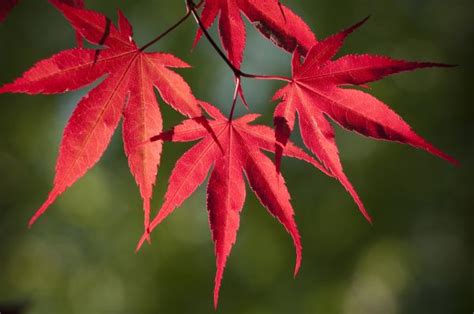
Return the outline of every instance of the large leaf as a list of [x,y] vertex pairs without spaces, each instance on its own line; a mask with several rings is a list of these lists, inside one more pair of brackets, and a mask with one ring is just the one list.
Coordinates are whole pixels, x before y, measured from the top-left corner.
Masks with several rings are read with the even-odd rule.
[[[380,79],[390,74],[422,68],[433,67],[444,67],[444,64],[412,62],[391,59],[386,57],[367,55],[350,55],[332,60],[343,44],[345,37],[366,21],[366,19],[354,26],[315,44],[309,51],[303,63],[298,52],[293,55],[293,70],[292,81],[275,94],[274,99],[283,99],[275,109],[274,118],[276,139],[281,148],[285,146],[295,124],[296,114],[298,114],[302,139],[306,145],[341,183],[353,197],[363,215],[370,221],[371,219],[355,190],[344,173],[340,160],[335,140],[333,128],[326,118],[329,117],[343,127],[369,137],[408,144],[427,151],[451,162],[455,162],[452,158],[443,153],[414,132],[406,122],[385,104],[363,91],[346,88],[351,85],[363,85]],[[277,151],[277,167],[282,154]]]
[[152,136],[162,131],[162,118],[154,92],[156,87],[165,102],[181,113],[189,117],[199,116],[202,112],[189,87],[182,77],[167,68],[172,67],[189,67],[186,63],[169,54],[161,53],[145,53],[138,48],[132,38],[132,28],[127,19],[120,13],[118,29],[103,15],[94,11],[75,8],[53,1],[79,34],[93,44],[106,46],[106,49],[87,49],[79,48],[63,51],[47,59],[40,61],[15,81],[0,88],[0,93],[53,94],[79,89],[103,78],[102,82],[80,101],[65,129],[60,148],[53,187],[47,199],[30,221],[30,226],[54,202],[56,198],[88,171],[100,158],[107,147],[114,132],[123,116],[123,138],[130,169],[139,187],[143,199],[145,215],[144,224],[148,226],[150,202],[160,160],[162,146],[159,141],[150,145],[140,145]]
[[[216,307],[225,264],[235,242],[240,220],[239,216],[245,201],[245,191],[244,174],[257,197],[270,214],[277,218],[292,237],[296,251],[295,276],[298,271],[301,261],[301,242],[294,218],[294,213],[284,179],[281,174],[276,172],[275,165],[261,150],[275,152],[275,145],[272,128],[260,125],[250,125],[259,115],[253,114],[231,121],[210,104],[202,104],[213,119],[199,118],[185,121],[171,130],[156,137],[156,141],[166,140],[176,142],[200,141],[178,160],[172,172],[164,202],[159,212],[150,225],[150,232],[187,199],[205,179],[210,170],[211,173],[207,190],[207,200],[210,225],[215,248],[217,273],[215,279],[214,301]],[[310,163],[322,171],[327,173],[319,163],[289,141],[283,151],[283,155],[300,159]],[[145,233],[138,245],[139,249],[149,234]]]

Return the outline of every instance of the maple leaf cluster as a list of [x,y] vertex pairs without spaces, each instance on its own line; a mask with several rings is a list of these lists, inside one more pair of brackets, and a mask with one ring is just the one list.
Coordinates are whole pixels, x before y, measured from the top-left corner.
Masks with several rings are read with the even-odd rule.
[[[60,146],[53,186],[46,200],[29,221],[30,227],[61,194],[96,164],[103,154],[121,120],[125,154],[143,200],[144,220],[144,233],[139,243],[138,248],[149,238],[152,231],[191,195],[210,173],[207,189],[207,203],[210,225],[215,248],[217,270],[215,279],[214,302],[216,306],[225,265],[237,235],[241,213],[246,197],[245,178],[261,203],[284,227],[292,237],[296,252],[295,276],[300,266],[302,246],[287,188],[280,170],[281,156],[300,159],[339,181],[352,197],[367,221],[372,219],[344,172],[340,161],[331,119],[342,127],[372,138],[408,144],[455,163],[453,159],[416,134],[404,120],[386,105],[363,90],[367,84],[392,74],[422,68],[447,66],[439,63],[411,62],[372,55],[347,55],[335,58],[348,35],[363,24],[366,19],[339,33],[319,41],[302,18],[276,0],[205,0],[196,5],[191,1],[187,1],[187,14],[172,30],[189,16],[193,14],[199,27],[195,39],[195,46],[204,34],[235,74],[236,90],[228,117],[213,105],[197,99],[184,79],[170,69],[190,67],[187,63],[168,53],[144,51],[161,37],[140,48],[133,40],[132,26],[120,10],[117,27],[101,13],[85,9],[83,1],[50,0],[52,4],[62,13],[77,33],[77,47],[62,51],[37,63],[16,80],[1,87],[0,93],[54,94],[77,90],[100,80],[99,84],[80,100],[66,126]],[[248,74],[240,71],[246,44],[246,32],[243,16],[265,37],[292,55],[292,78]],[[274,111],[274,128],[254,123],[259,114],[248,114],[238,118],[233,117],[238,93],[244,101],[241,77],[253,79],[277,79],[288,83],[274,94],[274,100],[280,100]],[[198,142],[179,158],[172,172],[162,206],[155,217],[150,222],[150,205],[164,141],[179,142]],[[155,93],[155,88],[166,104],[188,118],[167,132],[163,130],[163,120]],[[303,142],[310,154],[289,141],[297,119]],[[216,19],[224,54],[206,31]],[[16,4],[17,0],[0,1],[0,23]],[[82,48],[83,39],[99,47],[95,48]],[[275,160],[270,159],[263,151],[275,153]]]

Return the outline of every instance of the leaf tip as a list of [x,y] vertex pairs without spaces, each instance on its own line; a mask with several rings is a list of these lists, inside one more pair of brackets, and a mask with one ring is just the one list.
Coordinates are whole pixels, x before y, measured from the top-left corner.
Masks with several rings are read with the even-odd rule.
[[431,63],[432,68],[433,67],[450,68],[458,67],[461,65],[457,64],[453,64],[439,63]]
[[441,157],[452,165],[456,167],[459,167],[461,165],[459,161],[456,159],[446,154],[441,155],[443,156],[439,156]]
[[56,198],[57,197],[57,193],[54,188],[53,190],[48,197],[48,198],[43,204],[34,214],[31,218],[28,223],[28,228],[31,228],[34,223],[36,222],[39,217],[43,215],[43,214],[47,209],[53,202]]
[[220,286],[222,277],[222,273],[219,277],[219,272],[217,275],[216,273],[215,285],[213,295],[213,300],[214,310],[217,310],[218,306],[219,296]]
[[295,278],[298,274],[301,266],[302,258],[302,247],[300,242],[297,248],[296,259],[294,272],[294,276]]
[[369,224],[369,225],[373,226],[373,220],[371,216],[366,212],[363,213],[363,214],[365,218]]
[[37,220],[41,214],[35,213],[30,219],[28,222],[28,229],[31,229],[33,225]]
[[199,38],[197,38],[197,35],[193,42],[191,49],[192,53],[194,51],[199,41]]
[[[356,202],[358,206],[360,211],[364,217],[370,225],[373,225],[373,220],[372,218],[365,208],[360,199],[359,200],[357,195],[357,197]],[[356,194],[352,196],[355,197],[356,197]],[[355,190],[354,193],[356,193]]]
[[448,162],[454,166],[458,166],[460,165],[459,161],[449,155],[441,150],[437,148],[433,145],[427,142],[423,139],[420,145],[413,145],[416,147],[421,148],[428,152],[429,153],[438,157]]
[[135,252],[137,254],[143,245],[146,239],[147,240],[149,237],[149,233],[147,232],[145,232],[142,236],[138,243],[136,247]]
[[294,278],[296,278],[299,272],[301,265],[301,254],[297,259],[294,270],[294,275],[293,273]]
[[350,34],[362,26],[370,19],[371,15],[370,14],[352,26],[342,32],[346,35],[344,36],[346,36]]
[[218,296],[214,296],[214,310],[217,311],[218,305]]

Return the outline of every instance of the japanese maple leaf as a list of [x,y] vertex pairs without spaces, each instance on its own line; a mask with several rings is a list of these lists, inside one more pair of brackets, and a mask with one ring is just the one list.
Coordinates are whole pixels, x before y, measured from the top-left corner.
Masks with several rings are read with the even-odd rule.
[[408,144],[427,151],[451,162],[456,161],[436,148],[414,132],[406,122],[386,105],[372,96],[362,91],[343,87],[352,85],[359,86],[378,80],[390,74],[422,68],[447,66],[443,64],[412,62],[391,59],[387,57],[371,55],[347,55],[332,61],[332,59],[341,47],[347,35],[364,23],[366,19],[352,27],[315,44],[308,53],[303,63],[298,52],[294,53],[292,63],[292,79],[290,83],[275,94],[274,99],[283,99],[275,109],[274,122],[276,127],[277,151],[277,166],[282,153],[280,147],[284,147],[294,127],[296,114],[298,113],[301,135],[304,143],[318,158],[323,164],[342,184],[352,196],[365,217],[370,221],[370,218],[356,192],[344,173],[338,154],[333,128],[326,117],[329,117],[343,127],[369,137]]
[[[298,16],[292,11],[277,0],[204,0],[204,8],[201,15],[201,19],[205,28],[209,28],[213,23],[219,14],[219,32],[222,43],[229,56],[230,60],[238,69],[242,62],[245,47],[246,35],[245,25],[241,15],[241,11],[247,18],[264,36],[270,39],[278,46],[292,53],[297,48],[299,48],[300,53],[304,55],[310,47],[316,43],[316,39],[313,33],[307,24]],[[196,36],[195,45],[202,36],[202,30],[199,29]]]
[[[281,222],[293,239],[296,251],[295,276],[300,266],[301,258],[301,244],[288,191],[283,178],[276,170],[274,163],[261,150],[274,152],[275,148],[274,134],[271,128],[260,125],[249,125],[260,115],[250,114],[236,120],[230,120],[212,105],[203,103],[205,109],[213,119],[200,118],[186,120],[168,132],[165,132],[154,139],[178,142],[200,141],[178,160],[172,172],[164,202],[159,212],[150,224],[149,233],[187,199],[206,178],[209,171],[211,171],[207,192],[207,202],[212,238],[215,244],[216,264],[217,270],[215,279],[214,302],[217,307],[219,290],[225,265],[234,243],[239,226],[239,218],[246,196],[244,172],[251,187],[264,207]],[[289,141],[283,151],[283,155],[300,159],[308,162],[327,173],[320,164]],[[138,250],[148,235],[146,232],[138,244]]]
[[165,102],[184,115],[191,117],[201,115],[201,110],[189,87],[182,77],[167,68],[170,67],[189,67],[186,63],[169,54],[159,53],[146,53],[140,50],[132,39],[132,28],[127,19],[119,12],[119,30],[105,16],[93,11],[75,8],[55,2],[55,4],[62,12],[77,32],[93,44],[104,45],[106,49],[88,49],[78,48],[63,51],[36,64],[19,79],[0,88],[0,93],[53,94],[79,89],[96,81],[100,78],[104,78],[98,86],[93,89],[79,103],[66,126],[60,147],[53,187],[47,199],[30,221],[30,226],[55,200],[63,192],[90,169],[100,158],[109,144],[111,137],[123,116],[123,139],[130,169],[139,187],[144,204],[145,218],[145,227],[148,223],[150,201],[160,159],[162,146],[161,142],[156,142],[151,145],[139,145],[162,131],[162,118],[154,92],[155,86]]

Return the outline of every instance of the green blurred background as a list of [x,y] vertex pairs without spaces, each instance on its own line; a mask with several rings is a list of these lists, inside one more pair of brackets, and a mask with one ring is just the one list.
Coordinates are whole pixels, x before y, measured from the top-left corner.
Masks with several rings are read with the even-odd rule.
[[[286,176],[304,246],[303,266],[298,277],[293,279],[294,252],[291,240],[284,230],[248,192],[237,243],[229,260],[221,291],[219,313],[259,314],[274,313],[344,313],[353,314],[440,313],[471,313],[473,309],[472,213],[473,135],[472,71],[474,6],[472,0],[318,0],[285,0],[286,4],[302,15],[321,39],[371,14],[369,22],[349,39],[342,52],[368,52],[402,58],[460,64],[458,68],[425,70],[396,76],[372,85],[372,93],[387,103],[407,120],[423,136],[461,161],[461,166],[456,168],[421,151],[393,143],[378,142],[338,129],[337,137],[345,169],[375,220],[373,227],[365,221],[348,195],[340,185],[300,161],[284,160],[283,171]],[[60,198],[30,231],[26,226],[27,220],[47,196],[54,174],[54,166],[62,130],[75,104],[89,89],[57,96],[0,95],[0,304],[26,305],[24,313],[213,313],[212,294],[215,265],[205,205],[204,185],[153,234],[153,244],[136,255],[133,250],[142,230],[141,200],[125,160],[119,131],[99,164]],[[59,13],[45,1],[24,0],[0,27],[0,83],[11,81],[37,61],[74,45],[74,33]],[[191,44],[196,27],[191,20],[152,48],[173,53],[192,64],[194,69],[179,71],[188,80],[196,96],[214,103],[228,113],[233,85],[230,72],[204,40],[192,53]],[[184,13],[183,1],[90,1],[86,4],[116,20],[116,8],[120,7],[134,24],[137,42],[143,44],[165,29]],[[249,33],[244,69],[256,73],[289,75],[289,57],[266,41],[249,25]],[[264,113],[263,123],[270,123],[273,107],[270,98],[280,83],[245,81],[245,88],[252,110]],[[177,158],[189,145],[165,145],[153,207],[159,208],[170,172]],[[179,122],[179,115],[162,105],[167,128]]]

